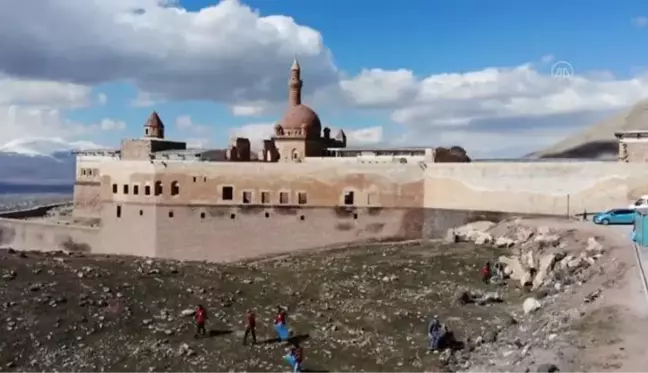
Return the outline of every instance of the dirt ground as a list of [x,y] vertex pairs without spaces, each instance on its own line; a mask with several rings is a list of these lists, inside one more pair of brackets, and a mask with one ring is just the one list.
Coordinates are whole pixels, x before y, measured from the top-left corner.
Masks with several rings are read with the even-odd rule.
[[634,250],[629,237],[631,231],[631,227],[608,227],[580,222],[550,222],[552,226],[562,229],[577,229],[580,234],[598,236],[605,240],[609,258],[604,265],[605,273],[584,285],[581,295],[601,289],[602,293],[598,300],[583,308],[585,315],[573,328],[577,332],[574,345],[580,350],[573,359],[581,371],[616,371],[621,372],[636,371],[645,371],[648,367],[648,298],[644,291]]
[[[463,244],[450,246],[438,244],[383,245],[304,254],[233,265],[178,262],[137,258],[0,251],[0,318],[5,331],[0,338],[0,369],[16,371],[74,370],[107,371],[280,371],[287,369],[282,360],[286,345],[274,341],[270,321],[277,303],[288,308],[289,325],[303,342],[305,353],[305,368],[312,371],[433,371],[441,368],[437,354],[428,354],[426,329],[429,317],[436,313],[460,338],[480,336],[484,327],[490,328],[506,323],[512,310],[520,308],[521,294],[517,290],[504,291],[505,302],[500,304],[457,306],[452,299],[459,288],[488,289],[479,279],[479,265],[499,255],[500,251]],[[181,316],[181,311],[202,303],[208,309],[210,338],[195,339],[192,318]],[[248,307],[257,311],[259,346],[242,347],[244,313]]]

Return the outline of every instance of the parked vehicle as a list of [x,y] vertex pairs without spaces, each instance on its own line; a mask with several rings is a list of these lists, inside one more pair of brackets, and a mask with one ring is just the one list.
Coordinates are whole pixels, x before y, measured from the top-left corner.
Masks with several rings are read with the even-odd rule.
[[642,195],[639,199],[632,204],[628,206],[629,209],[646,208],[648,208],[648,195]]
[[628,224],[626,225],[634,224],[635,216],[635,209],[611,209],[611,210],[601,213],[596,214],[593,218],[594,223],[599,224],[605,225],[612,224]]

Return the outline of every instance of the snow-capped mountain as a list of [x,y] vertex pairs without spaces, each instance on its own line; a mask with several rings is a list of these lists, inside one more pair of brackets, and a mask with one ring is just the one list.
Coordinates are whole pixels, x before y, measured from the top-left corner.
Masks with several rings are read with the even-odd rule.
[[28,185],[70,185],[74,184],[75,166],[75,157],[71,152],[77,150],[85,150],[101,148],[100,146],[91,142],[83,141],[68,142],[60,138],[44,138],[33,137],[13,140],[0,146],[0,183]]
[[46,156],[50,157],[59,153],[67,153],[78,150],[88,150],[101,148],[101,146],[88,141],[76,141],[70,142],[66,141],[61,138],[46,138],[32,137],[28,138],[16,139],[8,142],[0,146],[0,153],[10,153],[28,156]]

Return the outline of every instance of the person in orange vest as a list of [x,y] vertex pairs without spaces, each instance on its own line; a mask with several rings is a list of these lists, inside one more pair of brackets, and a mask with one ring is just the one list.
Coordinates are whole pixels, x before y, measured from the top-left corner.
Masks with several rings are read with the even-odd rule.
[[196,331],[196,337],[200,336],[204,336],[206,333],[205,324],[207,317],[206,311],[204,307],[202,305],[198,305],[195,311],[195,321],[197,330]]
[[492,275],[491,266],[490,262],[486,262],[483,268],[481,269],[482,281],[487,284],[489,283]]

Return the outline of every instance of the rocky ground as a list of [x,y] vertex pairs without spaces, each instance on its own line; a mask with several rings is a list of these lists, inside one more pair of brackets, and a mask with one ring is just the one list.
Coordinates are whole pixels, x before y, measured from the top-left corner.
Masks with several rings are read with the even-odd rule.
[[[520,311],[521,294],[514,289],[500,291],[506,303],[458,305],[452,299],[461,288],[478,293],[495,289],[479,282],[478,266],[486,260],[495,258],[503,251],[490,248],[475,249],[472,244],[440,245],[414,244],[401,246],[385,245],[322,252],[234,265],[221,265],[112,257],[3,251],[0,257],[2,276],[0,283],[0,314],[7,332],[0,339],[0,364],[4,370],[71,370],[144,371],[148,370],[273,371],[286,369],[281,360],[285,345],[269,341],[273,334],[269,321],[278,303],[288,308],[290,324],[296,335],[305,335],[306,369],[325,371],[416,371],[441,369],[443,354],[428,354],[426,331],[429,316],[436,312],[456,334],[458,339],[474,338],[489,330],[507,326],[511,322],[510,311]],[[213,337],[194,340],[191,317],[182,317],[182,312],[198,303],[207,306]],[[244,312],[249,307],[257,309],[260,346],[243,348],[241,344]]]
[[648,339],[645,335],[648,325],[648,305],[646,295],[643,290],[634,252],[629,239],[629,229],[596,226],[586,222],[551,220],[517,221],[496,224],[481,222],[466,226],[449,233],[448,239],[460,239],[509,248],[510,254],[499,258],[509,276],[509,284],[528,289],[530,293],[523,305],[524,315],[517,319],[518,323],[500,331],[492,343],[469,346],[470,356],[464,368],[471,371],[517,371],[533,369],[548,372],[553,365],[563,371],[643,371],[648,365]]
[[[274,341],[270,321],[277,303],[288,308],[290,328],[304,343],[307,371],[550,371],[553,363],[563,371],[639,371],[648,366],[644,335],[646,300],[641,292],[627,237],[586,223],[535,220],[471,224],[450,233],[450,243],[385,244],[306,253],[225,265],[75,254],[0,251],[0,319],[6,331],[0,338],[0,369],[18,371],[73,370],[100,371],[285,371],[281,358],[287,346]],[[427,351],[426,325],[431,314],[438,314],[460,342],[456,349],[433,355]],[[252,307],[258,312],[260,345],[244,348],[241,343],[245,309]],[[182,316],[199,302],[208,308],[210,337],[195,340],[191,316]],[[507,280],[483,285],[477,272],[486,260],[503,263]]]
[[39,206],[62,202],[70,201],[73,197],[71,195],[61,194],[51,194],[35,194],[31,195],[21,194],[0,194],[0,212],[5,211],[28,209]]

